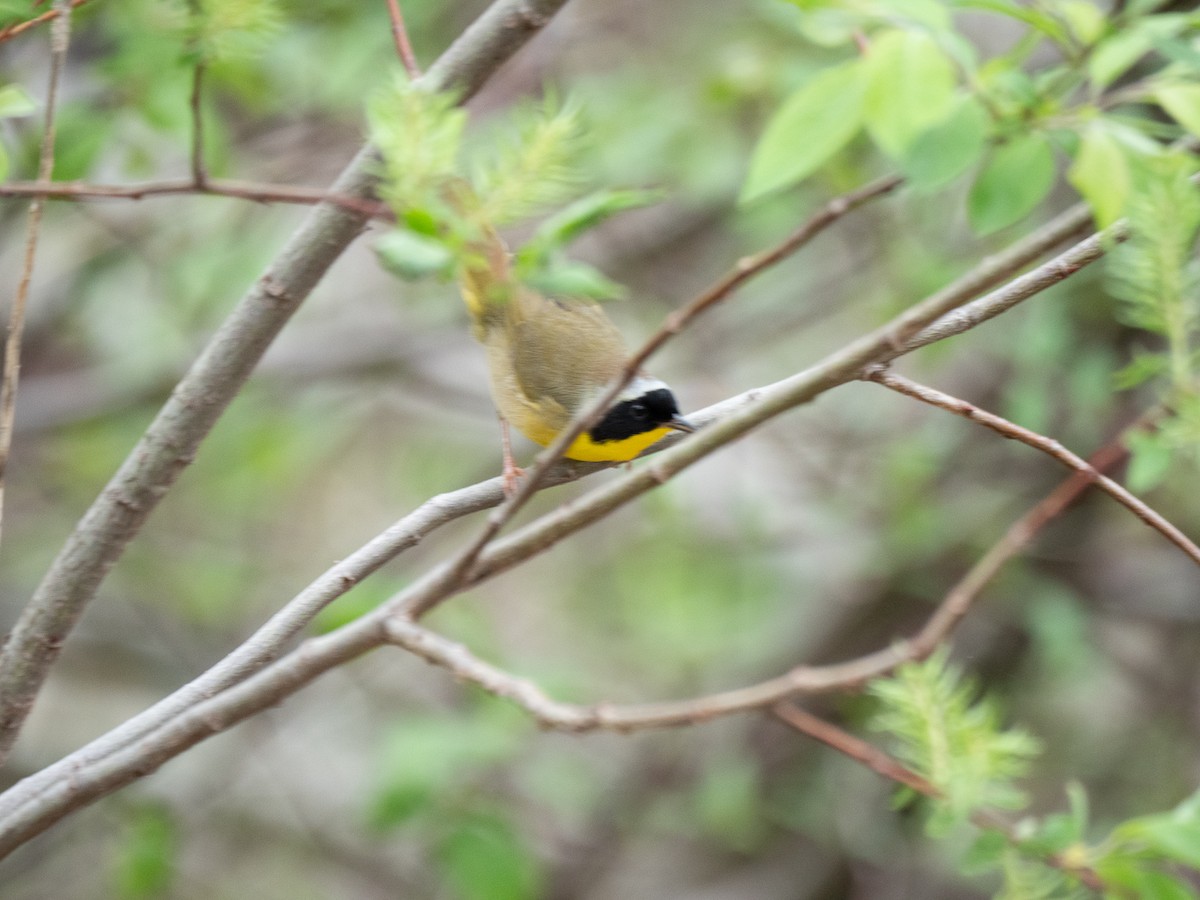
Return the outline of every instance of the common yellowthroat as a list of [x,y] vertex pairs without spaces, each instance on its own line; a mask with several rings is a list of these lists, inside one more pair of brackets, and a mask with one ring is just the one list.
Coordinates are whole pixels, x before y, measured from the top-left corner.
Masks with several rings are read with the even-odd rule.
[[[503,423],[510,423],[535,443],[546,447],[568,426],[575,414],[614,381],[628,358],[620,333],[598,304],[585,300],[556,300],[520,284],[512,276],[507,247],[492,229],[486,227],[461,275],[461,292],[472,320],[474,335],[486,348],[492,396]],[[693,432],[693,426],[681,416],[672,390],[662,381],[640,373],[629,383],[599,421],[570,444],[564,455],[574,460],[627,462],[672,431]],[[505,483],[511,488],[516,470],[511,460],[505,431]]]

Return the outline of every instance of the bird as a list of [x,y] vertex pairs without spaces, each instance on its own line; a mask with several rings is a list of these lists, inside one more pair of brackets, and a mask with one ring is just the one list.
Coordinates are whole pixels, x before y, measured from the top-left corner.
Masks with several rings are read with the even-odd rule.
[[[484,225],[472,242],[458,282],[471,320],[474,336],[485,348],[492,397],[501,421],[505,493],[514,493],[521,471],[513,462],[508,432],[509,423],[536,444],[548,447],[571,422],[575,415],[620,377],[628,357],[622,335],[598,303],[585,299],[552,298],[514,279],[507,246],[494,230]],[[628,462],[673,431],[691,433],[696,428],[681,415],[675,395],[666,383],[640,371],[631,379],[596,423],[574,439],[563,454],[569,459],[598,462]]]

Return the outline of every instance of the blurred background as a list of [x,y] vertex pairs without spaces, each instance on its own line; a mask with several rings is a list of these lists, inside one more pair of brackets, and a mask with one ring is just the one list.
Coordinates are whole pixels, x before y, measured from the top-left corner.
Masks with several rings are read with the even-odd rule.
[[[996,885],[960,875],[922,835],[917,811],[893,809],[891,784],[759,714],[675,730],[578,736],[541,733],[519,712],[396,650],[377,652],[67,820],[0,863],[4,898],[644,898],[803,900],[987,897]],[[869,384],[849,384],[769,424],[551,553],[436,611],[427,624],[568,701],[612,703],[677,698],[752,683],[802,662],[840,661],[912,633],[977,557],[1066,474],[1035,451]],[[296,316],[103,587],[67,646],[2,779],[6,786],[103,733],[212,665],[319,573],[429,497],[497,474],[501,454],[482,361],[453,284],[404,285],[382,271],[371,250],[379,225],[352,245]],[[551,84],[582,103],[592,138],[587,164],[596,185],[665,188],[664,203],[612,219],[573,249],[631,291],[608,308],[632,344],[747,253],[777,241],[826,199],[887,170],[863,141],[802,189],[740,209],[736,197],[762,123],[797,83],[832,57],[801,37],[791,8],[771,0],[575,0],[468,104],[478,141],[509,106]],[[208,197],[48,205],[31,301],[0,555],[0,627],[9,628],[58,548],[227,312],[299,222],[305,210]],[[1198,783],[1200,619],[1195,576],[1183,555],[1105,497],[1089,494],[990,586],[955,640],[955,658],[1046,746],[1030,788],[1037,812],[1062,808],[1069,779],[1086,785],[1098,824],[1174,805]],[[1037,222],[979,241],[966,228],[961,193],[914,197],[901,192],[859,211],[696,323],[653,361],[689,411],[792,374],[934,290]],[[283,2],[284,23],[255,54],[214,65],[209,82],[210,165],[215,175],[325,187],[364,141],[363,103],[395,63],[385,3]],[[1055,437],[1083,456],[1105,444],[1153,401],[1113,387],[1113,374],[1147,338],[1116,323],[1099,264],[975,331],[903,359],[898,370]],[[79,9],[64,87],[56,178],[122,182],[186,174],[190,72],[179,44],[163,37],[172,4],[134,0]],[[446,527],[326,610],[317,629],[335,628],[399,590],[479,528],[474,518]],[[487,4],[403,0],[417,55],[426,66]],[[44,28],[0,45],[0,80],[44,93],[48,33]],[[1187,533],[1200,533],[1194,470],[1178,469],[1146,498]],[[23,246],[25,201],[0,199],[0,273],[11,296]],[[15,179],[34,177],[39,123],[34,118],[0,120]],[[863,721],[864,699],[838,695],[808,706],[853,728]],[[607,473],[542,494],[524,515],[534,516],[616,475]],[[1014,39],[992,21],[976,35],[985,53]],[[26,4],[0,4],[5,21],[30,16]]]

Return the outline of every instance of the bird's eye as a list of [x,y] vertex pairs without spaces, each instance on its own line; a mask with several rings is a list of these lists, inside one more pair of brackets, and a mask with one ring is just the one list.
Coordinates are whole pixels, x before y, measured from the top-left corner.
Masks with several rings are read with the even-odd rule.
[[629,411],[632,416],[637,419],[645,419],[647,415],[647,410],[645,405],[640,402],[635,402],[629,406]]

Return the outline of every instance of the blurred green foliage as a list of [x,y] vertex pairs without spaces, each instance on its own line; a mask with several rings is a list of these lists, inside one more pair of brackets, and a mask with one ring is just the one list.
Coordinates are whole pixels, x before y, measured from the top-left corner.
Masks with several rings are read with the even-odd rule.
[[179,840],[176,824],[168,810],[158,805],[147,805],[130,810],[120,842],[113,873],[114,895],[122,900],[138,900],[166,896],[171,892]]
[[[776,241],[829,196],[892,168],[909,178],[907,191],[850,218],[675,341],[661,362],[691,408],[792,373],[944,283],[1080,194],[1101,226],[1126,217],[1133,233],[1099,275],[1085,273],[981,329],[905,362],[940,384],[1086,453],[1155,403],[1167,407],[1158,431],[1134,434],[1130,482],[1193,534],[1197,431],[1194,159],[1186,150],[1200,123],[1194,15],[1134,1],[1112,11],[1081,0],[938,2],[572,3],[566,15],[462,112],[399,87],[384,3],[100,0],[77,9],[54,177],[115,183],[187,172],[193,66],[205,62],[206,157],[214,175],[325,185],[369,130],[393,156],[388,183],[420,175],[411,154],[429,154],[429,173],[472,176],[496,221],[510,221],[522,277],[550,292],[630,295],[612,314],[636,336],[742,256]],[[881,686],[909,762],[949,792],[948,821],[987,804],[1018,806],[1021,843],[944,829],[926,843],[873,775],[752,717],[630,736],[541,735],[522,714],[392,650],[354,666],[162,772],[97,809],[108,821],[70,822],[2,873],[7,897],[293,896],[296,883],[318,896],[490,898],[680,896],[710,888],[773,897],[1066,897],[1079,888],[1038,856],[1074,853],[1112,883],[1143,897],[1194,897],[1196,802],[1161,813],[1194,789],[1199,638],[1193,575],[1123,512],[1092,499],[1054,525],[986,593],[963,627],[955,655],[980,686],[966,689],[944,664]],[[774,423],[576,541],[437,612],[434,626],[567,701],[646,701],[732,688],[806,662],[842,659],[910,633],[970,564],[1060,475],[1047,461],[961,423],[855,385]],[[481,367],[454,290],[443,283],[397,284],[376,261],[407,277],[447,274],[455,257],[432,211],[421,205],[333,269],[120,564],[64,656],[54,742],[81,743],[203,670],[320,572],[428,497],[496,473],[499,452]],[[6,622],[221,318],[305,214],[211,197],[50,207],[38,270],[0,572]],[[34,177],[45,27],[2,46],[0,136],[11,179]],[[322,635],[371,610],[473,532],[473,521],[446,528],[329,607],[313,626]],[[402,3],[419,57],[428,63],[484,4]],[[4,271],[12,271],[24,201],[0,209]],[[823,712],[864,725],[870,703],[842,697]],[[35,15],[28,3],[0,3],[0,26]],[[566,501],[587,484],[548,492],[533,511]],[[147,799],[162,778],[169,800]]]

